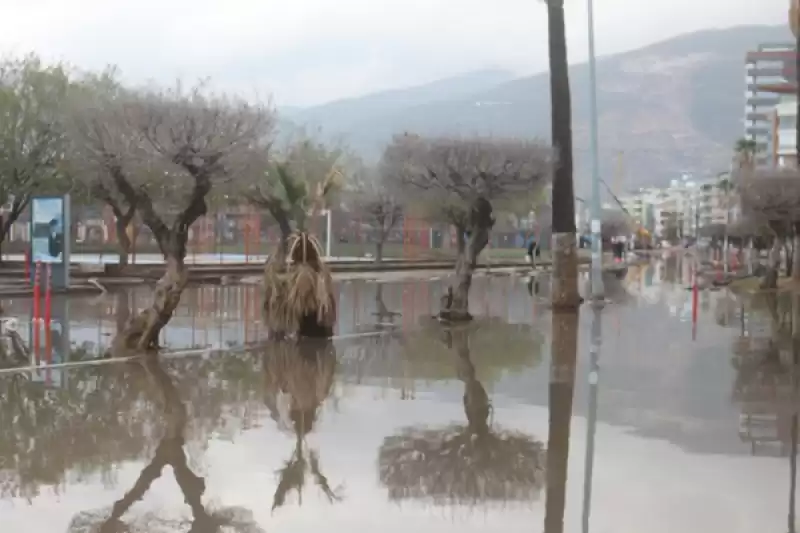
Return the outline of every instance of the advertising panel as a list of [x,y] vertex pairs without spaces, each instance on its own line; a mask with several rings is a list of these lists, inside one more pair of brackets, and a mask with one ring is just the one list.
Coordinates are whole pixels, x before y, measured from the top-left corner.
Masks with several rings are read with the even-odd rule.
[[65,234],[64,221],[64,199],[60,197],[41,197],[32,199],[31,240],[31,257],[33,262],[62,264],[64,260]]

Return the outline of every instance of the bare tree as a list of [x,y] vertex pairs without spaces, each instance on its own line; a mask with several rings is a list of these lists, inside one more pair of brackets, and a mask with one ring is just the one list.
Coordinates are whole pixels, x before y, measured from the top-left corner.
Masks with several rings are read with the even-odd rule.
[[64,146],[63,113],[70,83],[67,71],[61,66],[46,67],[36,56],[28,56],[22,59],[0,62],[0,205],[11,207],[5,217],[0,217],[0,246],[5,239],[11,227],[28,205],[33,195],[38,192],[66,192],[66,180],[57,181],[62,176],[60,169]]
[[489,234],[494,224],[493,203],[542,187],[549,181],[552,167],[552,151],[543,144],[529,141],[476,138],[469,139],[435,138],[430,139],[408,134],[396,135],[384,154],[382,163],[386,178],[393,188],[405,195],[409,203],[420,201],[432,219],[445,221],[455,228],[458,246],[458,256],[456,264],[457,283],[455,289],[451,287],[440,311],[440,318],[451,320],[470,320],[468,296],[478,256],[489,242]]
[[126,97],[127,91],[118,84],[113,69],[98,75],[89,75],[72,87],[70,102],[72,107],[67,120],[68,145],[67,162],[76,189],[85,191],[88,196],[102,202],[112,210],[119,247],[119,265],[121,269],[127,266],[133,243],[128,235],[128,229],[136,213],[136,192],[130,175],[145,172],[145,165],[134,166],[129,154],[133,153],[137,140],[136,134],[125,121],[123,106],[118,103]]
[[[215,182],[233,179],[241,173],[250,153],[268,148],[275,117],[270,110],[243,102],[204,94],[200,86],[187,92],[179,88],[170,91],[130,93],[118,99],[104,102],[98,116],[83,122],[92,125],[81,139],[84,155],[104,164],[117,191],[128,205],[135,206],[144,224],[150,229],[166,261],[166,273],[157,284],[153,304],[128,323],[124,331],[115,338],[113,349],[145,349],[156,345],[159,332],[171,318],[187,281],[187,272],[184,262],[190,226],[207,212],[206,198]],[[109,162],[109,152],[116,155]],[[103,150],[110,146],[115,150]]]
[[[794,256],[791,261],[795,265],[800,264],[800,243],[796,241],[800,238],[800,173],[795,169],[765,169],[749,172],[741,172],[738,180],[743,214],[755,220],[763,220],[773,233],[773,244],[768,267],[768,272],[763,284],[763,288],[777,288],[777,272],[780,266],[780,246],[794,235]],[[794,280],[800,280],[800,268],[796,268],[792,271]]]
[[269,161],[262,157],[263,161],[259,165],[255,165],[243,189],[244,198],[251,204],[259,208],[267,210],[279,227],[281,235],[281,248],[284,254],[288,251],[288,240],[292,231],[306,231],[306,219],[312,210],[322,208],[322,202],[338,188],[337,178],[340,174],[339,168],[343,153],[342,149],[331,148],[303,136],[276,155]]
[[389,234],[401,219],[403,212],[401,200],[387,184],[381,169],[371,169],[359,164],[351,174],[350,186],[352,190],[349,196],[353,209],[363,216],[374,231],[376,251],[375,256],[375,262],[380,263],[383,258],[384,245]]

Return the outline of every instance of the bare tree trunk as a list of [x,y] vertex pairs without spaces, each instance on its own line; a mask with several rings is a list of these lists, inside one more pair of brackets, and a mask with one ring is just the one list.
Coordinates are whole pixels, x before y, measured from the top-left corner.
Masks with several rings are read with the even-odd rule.
[[286,256],[288,255],[288,243],[292,232],[290,223],[287,217],[275,217],[279,227],[280,235],[280,245],[282,253]]
[[459,257],[460,256],[465,253],[466,247],[466,239],[465,235],[466,231],[463,227],[459,226],[455,226],[456,234],[457,253]]
[[552,192],[553,268],[552,303],[554,307],[575,308],[580,304],[577,280],[577,264],[576,233],[573,176],[573,160],[571,118],[571,104],[563,0],[547,0],[548,12],[549,50],[551,105],[551,132],[553,145],[556,147],[558,164],[555,171]]
[[790,235],[786,237],[783,243],[783,250],[785,258],[785,262],[786,272],[787,277],[792,277],[793,257],[793,236]]
[[765,290],[777,289],[778,285],[779,270],[781,261],[780,253],[781,249],[781,245],[780,238],[776,235],[773,239],[773,244],[769,255],[766,273],[763,279],[762,279],[760,287]]
[[153,303],[128,323],[123,331],[117,334],[112,345],[112,351],[115,355],[121,351],[134,350],[140,351],[158,348],[158,337],[162,329],[166,326],[180,302],[180,298],[188,280],[188,271],[184,262],[184,258],[171,254],[166,259],[166,271],[163,277],[156,284]]
[[129,257],[132,247],[132,242],[127,233],[127,230],[133,215],[132,212],[130,217],[123,216],[115,218],[115,223],[117,238],[119,246],[119,266],[121,270],[129,264]]
[[117,293],[115,302],[116,310],[116,325],[118,333],[124,331],[125,328],[131,316],[130,301],[130,296],[127,290],[123,290]]
[[565,508],[570,436],[578,331],[578,314],[569,310],[557,311],[552,316],[552,350],[549,389],[549,414],[546,475],[546,492],[544,528],[545,533],[562,533],[564,529],[564,514]]
[[800,282],[800,224],[796,223],[794,225],[793,247],[792,264],[792,274],[791,274],[793,281]]
[[469,293],[474,272],[477,265],[477,258],[488,243],[490,227],[482,226],[471,228],[468,240],[461,239],[458,243],[460,248],[455,267],[456,279],[455,290],[451,287],[448,292],[449,297],[447,303],[440,312],[440,318],[451,321],[470,321],[473,317],[469,312]]
[[379,240],[376,244],[376,249],[375,258],[374,262],[377,264],[382,262],[383,258],[384,248],[384,242],[383,240]]

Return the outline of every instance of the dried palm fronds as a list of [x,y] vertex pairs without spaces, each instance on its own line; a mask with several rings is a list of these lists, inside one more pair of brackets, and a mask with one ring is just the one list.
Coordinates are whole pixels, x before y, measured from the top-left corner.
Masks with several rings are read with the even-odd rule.
[[336,359],[333,345],[327,340],[322,341],[305,339],[294,341],[269,342],[263,358],[264,364],[264,375],[268,388],[276,395],[282,393],[288,396],[294,409],[315,412],[330,394],[334,381]]
[[314,317],[318,325],[327,328],[332,328],[336,321],[336,315],[332,276],[324,262],[320,244],[314,237],[304,232],[298,232],[289,237],[288,258],[279,253],[267,262],[264,281],[265,292],[264,309],[265,322],[274,331],[286,333],[298,333],[304,317]]

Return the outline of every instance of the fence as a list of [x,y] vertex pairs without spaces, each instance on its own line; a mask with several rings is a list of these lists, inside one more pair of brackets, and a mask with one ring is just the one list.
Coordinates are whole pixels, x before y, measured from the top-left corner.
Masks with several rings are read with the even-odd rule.
[[[280,235],[278,228],[269,215],[247,208],[230,208],[202,218],[194,223],[190,230],[188,253],[223,256],[234,254],[246,257],[262,257],[272,252],[279,243]],[[456,237],[453,229],[445,225],[430,224],[419,219],[409,217],[400,220],[389,234],[383,249],[384,258],[411,259],[443,259],[455,257]],[[310,217],[307,224],[309,230],[316,235],[333,257],[371,257],[376,253],[377,231],[367,220],[355,213],[332,209],[330,215],[323,214]],[[109,209],[84,208],[73,208],[72,235],[72,253],[117,255],[119,248],[113,216]],[[492,233],[489,245],[491,254],[502,257],[508,255],[519,256],[531,235],[530,231],[496,227]],[[129,228],[129,236],[134,243],[131,260],[135,261],[136,254],[158,254],[159,250],[149,230],[138,222]],[[26,213],[11,229],[2,251],[8,253],[23,253],[29,241],[29,223]],[[330,244],[327,233],[329,226],[331,231]]]

